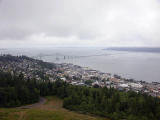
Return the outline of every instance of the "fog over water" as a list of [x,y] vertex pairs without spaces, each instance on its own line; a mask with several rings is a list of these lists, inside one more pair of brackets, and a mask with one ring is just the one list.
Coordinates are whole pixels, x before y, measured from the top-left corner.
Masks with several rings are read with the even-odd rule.
[[15,55],[25,55],[39,59],[41,59],[45,61],[57,63],[71,63],[85,67],[87,67],[109,73],[121,75],[124,77],[128,78],[132,78],[136,80],[142,80],[150,82],[153,81],[160,82],[160,53],[142,52],[133,52],[119,51],[107,50],[103,50],[103,48],[46,48],[42,49],[36,48],[38,49],[13,49],[1,50],[1,53],[7,53]]

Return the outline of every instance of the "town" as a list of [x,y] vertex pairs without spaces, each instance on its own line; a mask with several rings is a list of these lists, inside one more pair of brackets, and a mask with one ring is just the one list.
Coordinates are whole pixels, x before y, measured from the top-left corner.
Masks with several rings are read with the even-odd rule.
[[127,79],[115,74],[113,75],[109,73],[106,73],[91,69],[87,67],[83,67],[69,63],[60,63],[62,64],[44,62],[40,60],[33,59],[25,56],[17,56],[5,55],[1,55],[0,58],[0,71],[6,72],[10,72],[12,75],[14,74],[18,75],[23,74],[23,75],[25,79],[32,78],[33,78],[40,81],[46,81],[53,82],[57,80],[58,79],[62,80],[70,84],[75,85],[91,87],[102,87],[113,88],[117,89],[121,91],[131,91],[129,90],[139,93],[145,93],[152,96],[156,97],[160,97],[160,83],[154,82],[150,83],[143,81],[138,81],[131,79]]

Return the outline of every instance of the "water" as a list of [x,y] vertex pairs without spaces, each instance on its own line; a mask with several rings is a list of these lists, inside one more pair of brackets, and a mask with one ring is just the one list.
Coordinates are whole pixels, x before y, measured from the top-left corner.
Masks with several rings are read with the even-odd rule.
[[21,54],[40,59],[44,60],[48,62],[61,63],[71,63],[82,66],[87,67],[109,73],[116,74],[120,75],[127,78],[132,78],[136,80],[143,80],[149,82],[153,81],[160,82],[160,53],[134,52],[113,51],[101,50],[104,48],[48,48],[40,49],[36,48],[38,49],[14,49],[2,50],[1,53],[9,53],[15,55],[21,55]]

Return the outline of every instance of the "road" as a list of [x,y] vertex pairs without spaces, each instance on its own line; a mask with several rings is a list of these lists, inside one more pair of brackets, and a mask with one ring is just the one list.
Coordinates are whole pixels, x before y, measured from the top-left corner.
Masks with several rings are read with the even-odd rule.
[[36,103],[28,105],[18,107],[16,108],[27,109],[37,107],[45,103],[46,101],[47,100],[43,97],[40,97],[40,99],[38,103]]

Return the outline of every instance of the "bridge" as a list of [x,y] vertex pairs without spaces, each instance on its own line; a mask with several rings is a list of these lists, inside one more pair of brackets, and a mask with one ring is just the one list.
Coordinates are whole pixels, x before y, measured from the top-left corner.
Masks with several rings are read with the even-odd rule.
[[109,53],[104,54],[100,54],[86,55],[68,55],[64,54],[66,55],[60,53],[50,54],[43,54],[41,53],[35,56],[32,56],[32,58],[38,59],[42,60],[42,58],[47,57],[55,57],[55,60],[58,60],[56,61],[61,60],[76,59],[84,58],[91,57],[100,56],[104,56],[117,55],[115,54],[107,54]]

